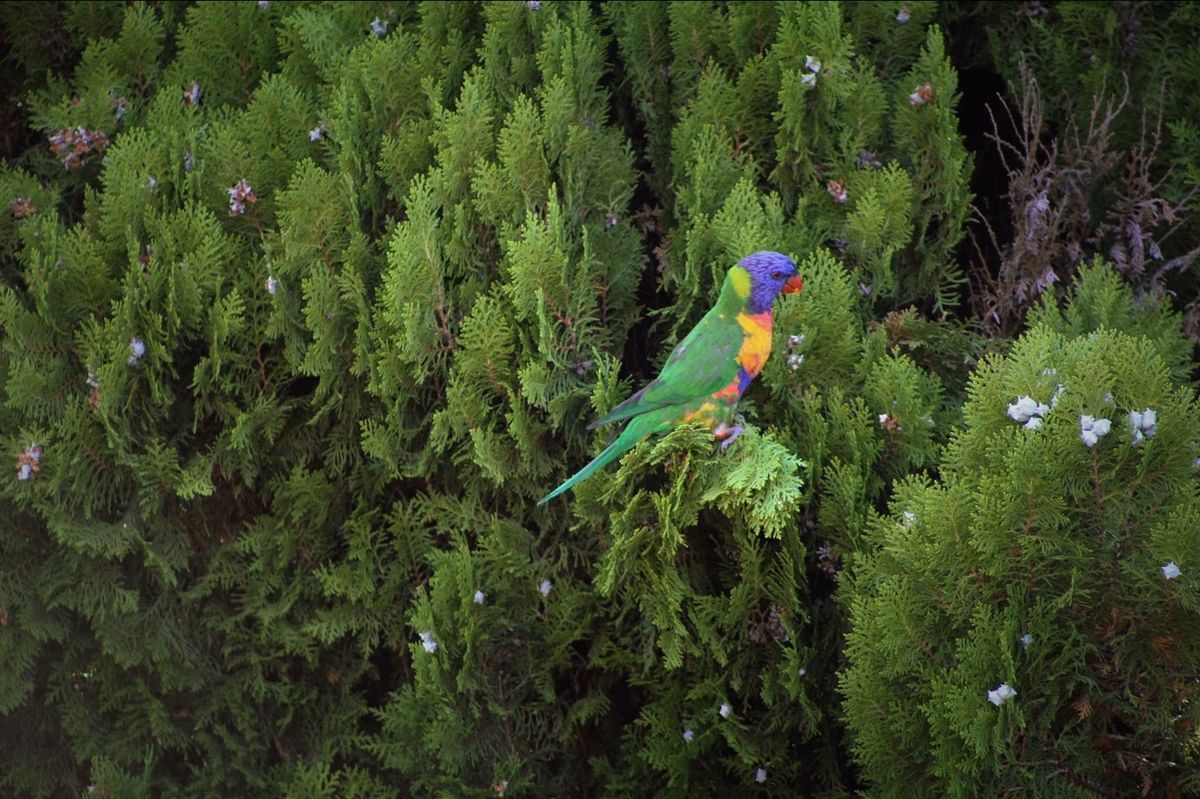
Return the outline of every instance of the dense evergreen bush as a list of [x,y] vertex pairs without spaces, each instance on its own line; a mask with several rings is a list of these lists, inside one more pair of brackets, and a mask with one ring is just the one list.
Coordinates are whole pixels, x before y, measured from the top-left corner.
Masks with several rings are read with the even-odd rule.
[[938,482],[914,476],[897,487],[888,515],[875,519],[869,534],[878,547],[856,559],[847,593],[852,618],[842,683],[856,756],[879,796],[979,796],[1036,790],[1037,796],[1191,796],[1200,786],[1196,747],[1199,595],[1190,569],[1200,551],[1197,539],[1197,411],[1193,389],[1172,381],[1169,365],[1181,352],[1180,324],[1167,313],[1133,319],[1131,297],[1105,266],[1089,270],[1063,313],[1044,305],[1040,322],[1005,357],[986,360],[972,378],[962,429],[944,453]]
[[[1196,562],[1192,349],[1161,282],[1118,262],[1079,271],[1078,260],[1108,247],[1107,230],[1075,240],[1080,256],[1009,308],[986,299],[1044,263],[1000,236],[989,282],[967,282],[972,163],[956,111],[961,90],[946,32],[996,12],[930,3],[15,3],[0,7],[15,125],[0,183],[0,435],[15,466],[0,486],[0,794],[23,796],[442,796],[973,795],[1044,783],[1064,794],[1195,791]],[[646,381],[713,301],[727,267],[759,248],[792,254],[807,288],[777,303],[772,358],[740,406],[748,431],[725,453],[695,425],[640,444],[621,461],[545,508],[534,502],[608,442],[586,426]],[[1182,223],[1163,257],[1182,258],[1196,243],[1187,209],[1194,156],[1178,151],[1180,169],[1161,185]],[[1054,38],[1031,43],[1027,68],[995,38],[991,55],[1006,75],[1041,74]],[[1047,404],[1058,382],[1066,387],[1038,430],[1024,430],[1005,413],[1023,394]],[[1173,141],[1187,141],[1191,96],[1173,72],[1165,85]],[[1111,418],[1113,428],[1088,449],[1079,416]],[[1060,226],[1033,236],[1058,258],[1070,244]],[[1137,444],[1124,413],[1154,409]],[[1019,692],[996,709],[985,698],[1002,681]],[[1198,27],[1183,12],[1155,24]],[[1030,328],[1015,345],[995,334]]]

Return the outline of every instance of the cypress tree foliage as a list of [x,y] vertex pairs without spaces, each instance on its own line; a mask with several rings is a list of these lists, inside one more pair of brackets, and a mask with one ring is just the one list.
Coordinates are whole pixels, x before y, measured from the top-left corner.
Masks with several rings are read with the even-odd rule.
[[[230,12],[214,4],[192,8],[172,44],[180,56],[165,67],[154,60],[166,52],[164,17],[141,5],[126,8],[119,35],[89,44],[72,85],[40,100],[35,115],[49,132],[84,129],[111,142],[102,152],[90,145],[78,164],[53,162],[54,190],[22,171],[4,173],[5,191],[29,197],[39,210],[6,221],[6,249],[16,258],[3,291],[5,440],[11,452],[40,452],[39,470],[27,480],[4,481],[5,502],[17,524],[5,541],[4,648],[21,654],[3,664],[5,790],[20,794],[57,795],[91,782],[114,792],[272,793],[307,759],[343,760],[353,773],[351,739],[364,704],[354,685],[368,666],[355,646],[342,640],[323,647],[305,630],[323,593],[316,569],[339,545],[343,530],[366,526],[374,502],[340,488],[332,477],[354,480],[355,420],[319,413],[328,396],[303,388],[303,334],[272,324],[288,297],[265,288],[275,247],[297,249],[299,232],[275,232],[297,204],[285,191],[299,161],[317,148],[309,141],[310,99],[302,87],[262,71],[276,59],[273,28],[253,18],[249,37],[221,36]],[[344,239],[333,245],[352,276],[355,224],[335,205],[324,212]],[[243,180],[255,195],[235,214],[229,191]],[[354,398],[353,380],[326,394]],[[250,3],[231,13],[261,12]]]
[[1200,553],[1194,530],[1199,503],[1195,487],[1197,422],[1194,392],[1170,379],[1185,347],[1177,315],[1160,310],[1134,313],[1130,291],[1103,264],[1088,269],[1064,310],[1043,304],[1040,322],[1005,357],[988,359],[972,377],[962,432],[955,435],[940,464],[940,479],[905,478],[892,496],[890,515],[871,520],[870,533],[880,546],[857,557],[844,597],[853,617],[842,684],[856,755],[877,796],[972,796],[1038,787],[1042,796],[1187,795],[1197,789],[1195,675],[1200,600],[1188,567]]
[[[956,127],[957,84],[937,26],[923,27],[933,11],[931,4],[912,4],[902,23],[894,11],[848,9],[846,21],[838,5],[816,3],[763,6],[672,3],[667,12],[671,60],[660,37],[664,11],[641,4],[614,4],[609,7],[621,52],[634,77],[634,101],[649,130],[678,114],[669,145],[651,133],[649,147],[655,181],[676,187],[666,209],[674,218],[663,268],[665,285],[680,296],[671,314],[689,324],[695,318],[691,309],[704,307],[720,282],[699,297],[688,296],[702,265],[725,263],[731,254],[713,249],[714,226],[738,221],[730,202],[745,204],[744,192],[729,194],[740,179],[768,193],[774,228],[744,231],[738,244],[763,233],[777,236],[797,252],[835,245],[871,297],[894,303],[920,301],[940,309],[954,306],[962,274],[951,256],[961,238],[971,199],[967,185],[971,162]],[[862,49],[850,30],[864,37]]]
[[[0,438],[13,459],[0,491],[0,718],[0,788],[5,795],[242,796],[846,795],[855,788],[836,685],[849,619],[844,567],[885,539],[884,504],[895,486],[933,485],[941,451],[960,424],[968,375],[983,354],[1006,346],[940,313],[958,303],[962,277],[952,255],[963,234],[971,161],[955,125],[956,80],[931,2],[890,9],[860,3],[242,3],[37,6],[29,18],[66,26],[71,71],[30,78],[29,110],[41,143],[0,169]],[[538,508],[534,501],[604,446],[610,433],[586,428],[642,383],[711,303],[727,267],[765,247],[795,256],[807,289],[777,303],[772,358],[739,407],[747,432],[723,453],[706,430],[688,425],[638,447],[560,502]],[[1049,302],[1033,311],[1042,330],[1080,337],[1102,323],[1148,337],[1173,380],[1186,380],[1189,354],[1170,315],[1145,313],[1110,277],[1094,277],[1063,312]],[[58,63],[23,43],[12,56],[39,76]]]

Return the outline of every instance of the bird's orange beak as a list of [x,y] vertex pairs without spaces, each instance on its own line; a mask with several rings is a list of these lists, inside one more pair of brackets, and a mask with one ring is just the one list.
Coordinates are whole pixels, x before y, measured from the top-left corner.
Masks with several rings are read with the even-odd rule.
[[804,283],[802,278],[798,273],[789,279],[784,285],[781,293],[786,294],[798,293],[802,290]]

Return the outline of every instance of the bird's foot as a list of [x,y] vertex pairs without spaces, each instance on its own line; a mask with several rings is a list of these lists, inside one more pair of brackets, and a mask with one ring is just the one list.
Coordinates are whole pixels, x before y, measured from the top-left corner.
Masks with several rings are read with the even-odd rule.
[[722,442],[720,448],[722,452],[726,451],[729,446],[741,435],[744,430],[743,425],[731,425],[721,422],[714,429],[713,433],[714,437]]

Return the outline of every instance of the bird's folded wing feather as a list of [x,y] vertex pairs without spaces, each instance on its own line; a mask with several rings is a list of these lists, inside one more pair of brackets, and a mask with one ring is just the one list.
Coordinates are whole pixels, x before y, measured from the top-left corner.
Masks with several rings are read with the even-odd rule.
[[714,307],[676,347],[665,363],[657,378],[614,408],[611,412],[591,425],[595,427],[626,419],[659,408],[691,401],[714,393],[727,385],[737,377],[738,363],[736,358],[746,335],[734,315],[720,315]]

